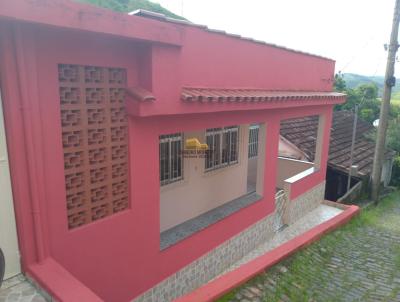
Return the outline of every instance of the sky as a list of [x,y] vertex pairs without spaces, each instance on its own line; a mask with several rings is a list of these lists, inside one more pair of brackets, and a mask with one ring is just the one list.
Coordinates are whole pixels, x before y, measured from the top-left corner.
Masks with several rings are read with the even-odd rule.
[[[336,61],[336,72],[351,73],[366,75],[384,75],[386,64],[387,53],[383,46],[389,42],[395,0],[296,0],[153,0],[173,12],[195,23],[202,24],[214,29],[218,29],[248,37],[331,58]],[[400,76],[400,70],[396,70],[396,75]]]

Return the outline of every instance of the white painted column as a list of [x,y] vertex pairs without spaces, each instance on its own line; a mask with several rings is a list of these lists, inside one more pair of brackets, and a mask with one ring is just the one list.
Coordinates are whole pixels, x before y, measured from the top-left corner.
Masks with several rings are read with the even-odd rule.
[[318,170],[321,166],[321,161],[322,151],[324,140],[324,134],[326,123],[326,119],[325,114],[321,114],[318,118],[318,127],[316,141],[316,146],[314,163],[314,167]]
[[18,245],[16,225],[11,184],[8,159],[5,132],[3,113],[1,95],[0,96],[0,193],[0,245],[5,257],[5,279],[15,276],[21,272],[19,250]]

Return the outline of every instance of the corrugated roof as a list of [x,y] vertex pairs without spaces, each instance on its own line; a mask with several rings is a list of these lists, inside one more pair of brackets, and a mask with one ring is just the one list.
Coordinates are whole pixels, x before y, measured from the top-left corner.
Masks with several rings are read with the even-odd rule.
[[236,34],[229,33],[225,31],[221,30],[213,29],[208,28],[206,25],[197,24],[186,20],[182,20],[168,17],[163,14],[149,11],[141,9],[139,9],[129,13],[129,15],[134,15],[139,16],[156,19],[162,21],[179,24],[201,28],[205,30],[213,33],[220,34],[256,43],[266,45],[284,50],[301,54],[315,57],[327,60],[334,61],[333,59],[329,58],[319,55],[306,52],[299,50],[288,48],[287,47],[255,39],[248,37],[244,37],[240,35]]
[[[330,143],[328,165],[344,172],[348,172],[348,168],[350,164],[350,154],[354,114],[348,111],[335,111],[333,115]],[[316,139],[317,134],[318,120],[317,116],[312,116],[282,121],[281,126],[281,135],[294,144],[308,156],[310,160],[314,160]],[[354,151],[353,164],[358,166],[358,171],[360,176],[371,174],[375,148],[375,144],[366,138],[365,134],[373,130],[373,126],[365,121],[358,119],[357,126],[355,147]],[[386,150],[386,159],[394,156],[395,152],[392,150]]]
[[181,97],[183,101],[191,102],[196,101],[205,102],[222,101],[222,102],[226,101],[251,102],[274,101],[300,100],[312,100],[345,98],[345,94],[334,92],[299,91],[275,91],[259,89],[228,89],[206,88],[202,88],[184,87],[182,90]]

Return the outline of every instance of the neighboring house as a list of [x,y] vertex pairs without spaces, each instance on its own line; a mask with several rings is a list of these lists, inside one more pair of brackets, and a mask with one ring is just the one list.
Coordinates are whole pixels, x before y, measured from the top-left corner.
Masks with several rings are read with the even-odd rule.
[[[1,0],[0,5],[0,77],[9,163],[14,204],[16,219],[22,271],[58,301],[160,301],[169,300],[188,292],[213,278],[264,240],[273,237],[283,223],[290,225],[318,206],[324,198],[325,181],[333,106],[345,102],[345,95],[332,91],[334,60],[210,29],[206,27],[142,11],[129,15],[64,0]],[[280,121],[317,115],[314,124],[316,133],[312,162],[278,157]],[[208,145],[208,151],[185,148],[188,141]],[[0,241],[4,252],[12,240]],[[275,211],[279,202],[285,204],[284,212]],[[10,254],[5,254],[6,261],[14,261]],[[6,228],[0,224],[0,233]],[[300,151],[296,158],[303,158]],[[294,142],[288,139],[287,146]]]
[[[325,198],[329,200],[336,200],[347,192],[347,185],[350,162],[350,155],[352,135],[354,119],[354,114],[349,111],[334,111],[331,132],[328,165],[326,180],[327,182],[326,187]],[[281,142],[279,152],[281,156],[309,161],[313,161],[315,153],[315,145],[318,121],[316,116],[297,119],[284,120],[281,125]],[[374,129],[372,125],[358,118],[353,160],[352,165],[357,167],[353,172],[351,186],[361,180],[369,180],[372,169],[375,145],[366,135]],[[381,181],[386,186],[390,183],[393,160],[396,152],[387,149],[385,156],[385,160],[383,168]],[[282,149],[281,145],[288,141],[293,145]],[[305,158],[299,158],[300,154],[304,154]]]

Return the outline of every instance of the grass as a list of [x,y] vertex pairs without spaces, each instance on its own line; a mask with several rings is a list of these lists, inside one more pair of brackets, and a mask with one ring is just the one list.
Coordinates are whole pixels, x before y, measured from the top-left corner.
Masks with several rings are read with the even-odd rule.
[[391,99],[391,104],[392,104],[396,106],[400,106],[400,92],[394,92],[393,94],[392,92]]
[[400,245],[397,245],[393,250],[393,252],[395,256],[395,265],[398,271],[399,269],[400,271]]
[[393,99],[392,97],[391,101],[391,105],[392,104],[396,106],[400,106],[400,99]]
[[[351,245],[349,241],[350,235],[355,235],[366,227],[387,228],[395,232],[400,231],[399,215],[393,211],[400,199],[400,191],[396,191],[384,199],[376,206],[372,205],[362,210],[358,216],[352,219],[349,223],[324,237],[307,248],[299,252],[249,281],[218,300],[220,302],[227,302],[233,300],[236,294],[244,287],[248,288],[262,284],[264,289],[272,277],[274,284],[270,285],[273,290],[263,290],[264,301],[320,301],[310,294],[324,295],[320,291],[329,286],[333,276],[333,271],[325,269],[334,262],[338,252],[341,248]],[[350,280],[351,273],[344,272],[342,276],[340,293],[338,292],[334,300],[324,299],[324,301],[341,301],[345,300],[344,294],[346,291],[346,285],[350,289],[358,284]],[[394,266],[400,271],[400,243],[394,243],[391,248],[392,255],[394,256]],[[290,272],[288,273],[282,273],[282,268]],[[318,288],[314,285],[318,279]],[[364,293],[368,297],[369,293],[368,291]]]

